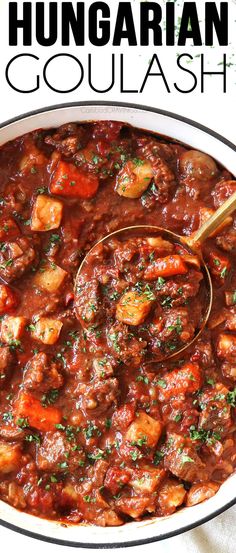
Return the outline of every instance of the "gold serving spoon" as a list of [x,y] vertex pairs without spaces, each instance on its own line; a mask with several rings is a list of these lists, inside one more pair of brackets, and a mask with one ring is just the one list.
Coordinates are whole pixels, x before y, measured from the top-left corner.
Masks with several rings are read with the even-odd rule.
[[198,230],[188,237],[181,236],[173,232],[160,227],[149,225],[140,225],[123,228],[113,232],[100,239],[88,252],[82,261],[78,270],[75,282],[75,305],[78,294],[78,278],[86,268],[92,260],[94,265],[95,252],[99,245],[107,243],[112,239],[119,238],[142,237],[142,238],[160,236],[175,244],[182,245],[185,249],[187,248],[189,254],[198,257],[205,282],[206,294],[207,299],[205,312],[201,322],[194,336],[190,341],[174,351],[169,353],[164,353],[162,358],[154,359],[154,355],[152,361],[160,361],[175,357],[180,355],[196,341],[202,333],[208,321],[211,312],[213,299],[213,289],[211,277],[207,266],[203,259],[201,247],[205,240],[209,237],[223,224],[226,219],[236,208],[236,192],[234,192]]

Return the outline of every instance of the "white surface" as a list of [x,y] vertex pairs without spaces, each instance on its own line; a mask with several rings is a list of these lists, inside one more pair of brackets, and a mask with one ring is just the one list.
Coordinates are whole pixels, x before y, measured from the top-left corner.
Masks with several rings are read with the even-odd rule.
[[[164,541],[143,546],[138,546],[122,550],[133,553],[141,553],[139,552],[152,553],[156,552],[161,553],[235,553],[235,534],[236,512],[236,506],[227,512],[227,514],[222,514],[213,521],[207,523],[196,529],[179,536]],[[66,551],[69,553],[81,553],[87,551],[99,551],[94,549],[88,550],[77,548],[67,548],[52,544],[43,543],[37,540],[33,540],[12,532],[4,528],[0,528],[2,549],[7,546],[7,551],[11,552],[16,550],[27,553],[42,553],[42,551],[46,553],[60,553],[60,547],[62,552]],[[119,549],[114,551],[122,551]]]
[[[7,47],[8,41],[8,27],[7,23],[8,5],[8,0],[0,0],[0,49],[1,53],[0,66],[0,121],[30,110],[63,102],[87,100],[118,100],[149,105],[182,114],[210,127],[234,141],[236,137],[235,124],[235,103],[236,81],[235,51],[236,41],[235,25],[236,15],[236,5],[233,0],[229,0],[230,12],[230,47],[220,47],[216,45],[212,48],[186,46],[180,47],[136,47],[98,48],[87,46],[83,48],[74,46],[61,48],[59,44],[48,48],[38,46],[35,42],[32,47]],[[42,75],[43,66],[50,57],[62,52],[71,54],[78,57],[85,66],[85,77],[84,82],[78,90],[68,94],[59,94],[50,90],[43,82]],[[176,81],[181,86],[186,88],[193,80],[185,73],[177,69],[176,62],[176,55],[188,52],[194,57],[192,64],[186,64],[186,68],[194,71],[199,79],[200,75],[199,54],[204,52],[206,57],[206,70],[220,71],[223,52],[227,53],[227,60],[232,66],[227,69],[227,94],[222,93],[222,79],[218,76],[210,76],[206,78],[206,85],[204,95],[199,89],[189,94],[182,94],[177,92],[172,84]],[[148,62],[154,54],[158,54],[172,92],[168,94],[160,78],[150,77],[147,86],[142,94],[138,93],[121,93],[119,87],[119,56],[122,51],[125,55],[125,87],[131,89],[140,88],[147,70]],[[36,55],[40,58],[38,62],[34,61],[28,62],[22,61],[14,65],[11,72],[15,84],[26,88],[34,85],[35,81],[36,67],[41,80],[41,86],[37,92],[30,94],[21,94],[11,89],[5,79],[5,69],[8,62],[14,56],[23,53],[30,53]],[[105,94],[99,94],[91,91],[87,85],[87,59],[89,51],[93,54],[94,84],[99,88],[107,86],[109,81],[109,68],[111,64],[111,52],[115,53],[117,57],[116,78],[116,85],[111,91]],[[63,58],[59,58],[59,62],[54,65],[54,78],[60,88],[65,88],[65,83],[73,83],[74,73],[74,66]],[[204,25],[204,0],[197,2],[202,28]],[[117,3],[113,0],[107,0],[114,15]],[[140,0],[133,0],[134,14],[138,9]],[[52,79],[52,73],[50,69],[47,76]],[[90,4],[93,0],[86,0],[86,5]],[[158,0],[164,5],[167,0]],[[176,5],[180,4],[184,0],[178,0]],[[23,0],[18,0],[19,7]],[[32,5],[37,1],[33,0]]]
[[[235,120],[235,101],[236,79],[235,66],[230,68],[228,82],[228,91],[226,95],[221,92],[218,77],[209,77],[204,95],[198,91],[190,94],[179,94],[173,90],[169,95],[154,78],[150,79],[150,83],[143,94],[121,94],[117,86],[109,93],[105,95],[93,93],[85,86],[70,94],[58,94],[51,91],[42,83],[40,90],[33,94],[20,94],[10,89],[5,80],[4,72],[7,62],[15,55],[24,51],[34,53],[40,57],[39,65],[40,70],[49,57],[61,51],[58,45],[49,50],[35,46],[31,48],[7,48],[7,33],[6,16],[8,1],[2,0],[0,4],[0,49],[1,53],[0,66],[0,122],[30,110],[58,103],[86,100],[109,100],[124,101],[144,104],[156,107],[184,115],[212,128],[234,142],[236,141]],[[157,549],[163,553],[172,553],[175,549],[184,553],[214,553],[235,553],[235,538],[236,508],[233,508],[213,521],[197,529],[180,536],[159,543],[144,546],[148,553]],[[138,73],[145,74],[147,61],[157,51],[153,48],[137,48],[126,51],[127,71],[127,85],[134,89],[139,84]],[[1,542],[10,551],[16,548],[24,548],[25,553],[31,553],[33,547],[35,553],[43,550],[50,553],[58,550],[59,546],[44,543],[16,534],[4,528],[0,528]],[[96,83],[103,83],[104,69],[109,62],[110,49],[106,48],[102,53],[93,52],[97,63]],[[173,48],[163,48],[158,52],[168,69],[168,75],[173,74],[172,81],[179,78],[173,65]],[[216,68],[222,57],[222,49],[216,47],[210,51],[210,49],[205,50],[209,59],[209,66]],[[85,60],[90,48],[85,49],[71,48],[69,52]],[[30,70],[22,65],[17,78],[27,82],[30,76]],[[228,49],[228,54],[232,57],[235,51],[236,37],[231,35],[231,44]],[[198,58],[197,57],[190,68],[198,71]],[[232,27],[235,26],[236,8],[231,19]],[[62,74],[65,79],[70,77],[63,66]],[[194,48],[193,55],[198,55],[202,49]],[[191,48],[184,48],[180,53],[184,51],[192,53]],[[35,529],[37,532],[37,520],[35,520]],[[200,2],[200,10],[205,2]],[[236,58],[230,57],[231,63]],[[131,549],[141,551],[138,547]]]

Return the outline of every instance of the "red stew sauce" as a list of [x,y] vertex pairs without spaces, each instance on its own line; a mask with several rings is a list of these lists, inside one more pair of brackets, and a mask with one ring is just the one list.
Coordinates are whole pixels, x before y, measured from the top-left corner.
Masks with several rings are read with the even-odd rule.
[[162,237],[111,238],[108,244],[97,248],[94,263],[87,265],[78,280],[75,294],[74,286],[76,274],[85,255],[96,242],[111,232],[131,225],[148,224],[161,226],[182,235],[191,235],[236,189],[236,183],[231,174],[207,155],[175,142],[117,122],[68,124],[56,129],[34,131],[0,147],[0,483],[0,498],[16,508],[40,517],[67,522],[114,526],[148,517],[170,515],[183,506],[192,506],[213,496],[221,484],[234,470],[236,462],[235,432],[236,374],[236,220],[230,216],[204,246],[204,255],[213,279],[214,295],[213,308],[208,325],[201,336],[183,355],[162,362],[148,363],[150,352],[170,351],[186,343],[194,336],[202,316],[202,273],[195,260]]

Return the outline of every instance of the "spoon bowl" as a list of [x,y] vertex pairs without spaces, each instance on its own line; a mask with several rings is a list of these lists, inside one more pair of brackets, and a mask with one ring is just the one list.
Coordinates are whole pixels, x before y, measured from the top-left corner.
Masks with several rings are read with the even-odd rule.
[[213,290],[211,278],[208,268],[202,257],[200,248],[192,249],[188,243],[188,238],[179,235],[171,231],[156,226],[148,225],[139,225],[122,228],[107,235],[101,239],[91,248],[82,261],[77,274],[75,284],[75,304],[78,294],[78,290],[80,286],[81,278],[86,272],[91,264],[96,266],[96,260],[99,256],[102,247],[110,244],[115,240],[123,241],[132,238],[151,238],[160,237],[174,245],[184,248],[185,252],[192,256],[197,257],[199,261],[200,269],[203,275],[205,308],[195,331],[193,338],[174,351],[157,355],[153,354],[148,359],[149,362],[161,362],[164,360],[176,357],[180,355],[198,339],[203,331],[208,321],[212,308],[213,294]]

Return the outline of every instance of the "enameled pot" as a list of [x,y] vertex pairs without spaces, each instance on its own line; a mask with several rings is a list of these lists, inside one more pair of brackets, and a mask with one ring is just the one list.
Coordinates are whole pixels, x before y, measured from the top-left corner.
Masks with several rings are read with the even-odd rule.
[[[5,503],[0,501],[0,523],[8,528],[42,540],[63,545],[90,548],[101,548],[124,547],[143,544],[165,539],[193,528],[213,518],[236,503],[236,473],[227,479],[214,497],[198,505],[183,509],[170,516],[137,522],[131,522],[119,527],[105,528],[82,525],[67,525],[38,518],[17,510]],[[102,102],[82,102],[49,107],[23,115],[0,125],[0,145],[23,134],[39,128],[57,127],[68,122],[79,122],[91,120],[119,120],[147,130],[156,132],[183,142],[195,149],[199,149],[212,156],[236,176],[236,146],[219,135],[195,122],[174,114],[148,107],[129,104]]]

